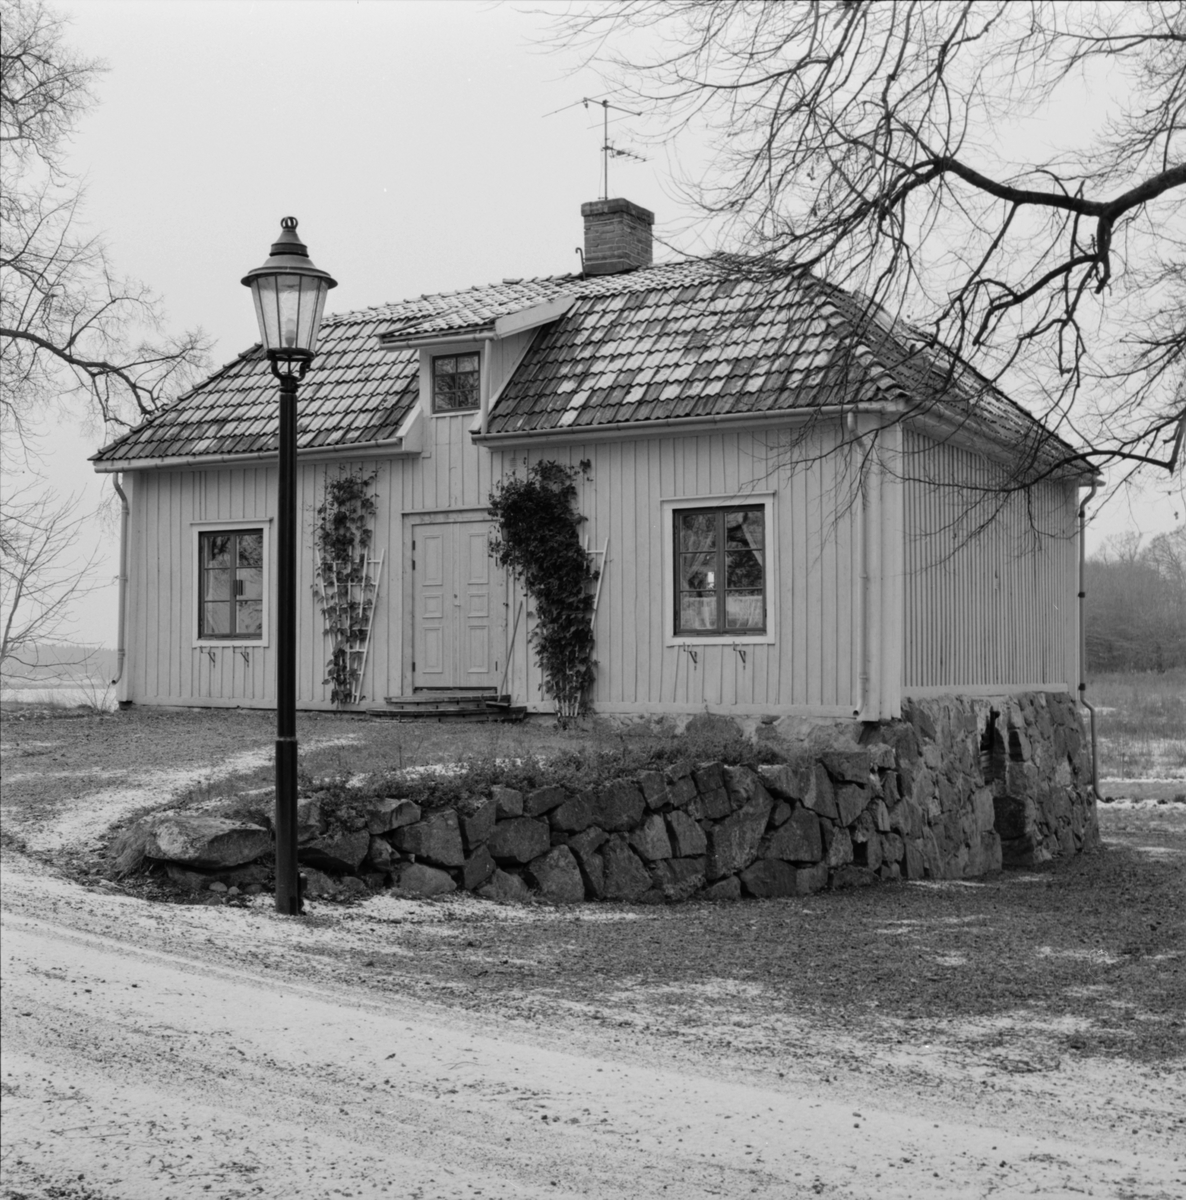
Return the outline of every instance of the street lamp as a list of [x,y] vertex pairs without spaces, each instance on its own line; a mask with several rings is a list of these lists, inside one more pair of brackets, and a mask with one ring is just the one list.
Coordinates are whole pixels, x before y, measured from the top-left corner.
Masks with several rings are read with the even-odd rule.
[[249,272],[241,282],[252,290],[263,346],[279,386],[279,455],[277,517],[277,595],[276,680],[277,726],[275,765],[276,912],[298,915],[302,908],[297,863],[296,613],[296,449],[298,385],[313,358],[327,293],[337,282],[311,263],[305,246],[296,235],[297,219],[288,216],[281,221],[282,231],[265,264]]

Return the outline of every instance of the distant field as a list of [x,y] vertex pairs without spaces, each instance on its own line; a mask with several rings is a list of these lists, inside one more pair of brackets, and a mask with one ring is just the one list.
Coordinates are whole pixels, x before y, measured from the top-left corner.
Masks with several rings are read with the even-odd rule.
[[1151,672],[1127,672],[1100,674],[1089,680],[1087,697],[1097,709],[1100,752],[1100,778],[1137,779],[1186,779],[1186,669],[1179,668],[1158,674]]

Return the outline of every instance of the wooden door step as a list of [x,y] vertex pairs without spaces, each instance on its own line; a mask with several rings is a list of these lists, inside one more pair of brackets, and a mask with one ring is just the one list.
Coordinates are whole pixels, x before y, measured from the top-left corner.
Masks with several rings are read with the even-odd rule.
[[513,705],[509,695],[497,695],[492,692],[435,692],[417,693],[407,696],[386,697],[384,705],[366,708],[367,713],[371,716],[411,720],[519,721],[526,715],[526,706]]

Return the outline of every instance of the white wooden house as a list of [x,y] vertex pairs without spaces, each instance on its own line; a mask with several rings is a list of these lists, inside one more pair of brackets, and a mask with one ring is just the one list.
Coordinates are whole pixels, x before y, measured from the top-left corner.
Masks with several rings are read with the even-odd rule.
[[[550,710],[528,641],[532,607],[489,557],[487,502],[495,482],[539,458],[591,465],[578,494],[590,551],[600,572],[592,708],[606,714],[718,712],[876,718],[897,716],[904,696],[1072,689],[1077,671],[1075,511],[1090,472],[1072,449],[967,368],[924,348],[909,329],[824,282],[763,274],[741,260],[651,264],[650,213],[621,199],[585,205],[586,246],[583,275],[515,280],[325,318],[318,356],[299,392],[301,542],[299,705],[331,708],[324,620],[313,594],[312,518],[328,476],[348,469],[375,475],[375,556],[384,558],[359,694],[362,707],[435,689],[496,691],[533,710]],[[122,701],[146,704],[271,707],[274,685],[271,534],[276,516],[276,391],[258,346],[93,457],[96,471],[117,472],[129,503]]]

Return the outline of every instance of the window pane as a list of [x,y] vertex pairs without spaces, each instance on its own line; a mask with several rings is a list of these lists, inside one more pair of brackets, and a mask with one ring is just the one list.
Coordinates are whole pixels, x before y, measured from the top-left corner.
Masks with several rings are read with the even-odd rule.
[[710,590],[716,586],[716,553],[709,552],[697,554],[680,554],[680,575],[679,586],[681,591],[689,591]]
[[476,375],[463,375],[458,377],[456,391],[454,397],[454,408],[474,408],[478,406],[479,402],[478,379]]
[[726,538],[726,548],[743,547],[758,549],[764,547],[764,512],[762,508],[731,511],[725,514]]
[[764,625],[763,600],[761,591],[749,592],[731,592],[727,593],[726,606],[726,627],[730,629],[761,629]]
[[728,588],[759,589],[764,585],[763,552],[747,550],[731,550],[726,553],[726,575]]
[[224,569],[214,569],[203,572],[205,585],[203,599],[213,601],[228,601],[231,597],[231,585],[232,571]]
[[680,597],[680,630],[713,630],[716,626],[716,617],[717,605],[715,593],[682,593]]
[[261,634],[262,630],[262,602],[257,599],[236,602],[236,634],[241,636]]
[[203,603],[202,636],[230,635],[230,602]]
[[711,512],[683,513],[679,515],[679,537],[681,550],[708,550],[716,545],[717,513]]
[[476,373],[479,369],[479,353],[473,352],[457,356],[457,371],[472,372]]
[[254,569],[240,569],[237,573],[239,584],[237,595],[240,600],[260,600],[263,594],[262,585],[262,570]]
[[457,360],[454,356],[438,357],[433,359],[434,373],[438,378],[442,376],[449,376],[455,373]]
[[238,537],[238,544],[237,565],[241,568],[247,567],[256,568],[262,567],[262,533],[251,531],[242,533]]
[[230,566],[230,557],[231,535],[210,534],[202,536],[202,541],[204,556],[204,566]]

